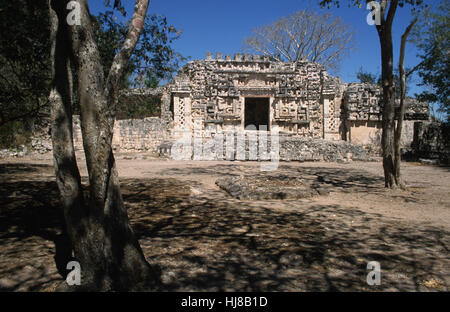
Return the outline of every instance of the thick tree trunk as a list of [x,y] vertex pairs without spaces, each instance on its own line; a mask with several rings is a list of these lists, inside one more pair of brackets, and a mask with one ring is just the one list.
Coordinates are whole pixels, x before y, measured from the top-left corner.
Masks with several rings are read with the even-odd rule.
[[61,2],[49,1],[51,25],[51,39],[52,47],[51,52],[52,74],[52,86],[49,98],[52,118],[51,129],[54,165],[57,184],[60,192],[66,224],[68,228],[67,231],[72,242],[77,242],[78,232],[82,231],[82,227],[79,223],[86,214],[81,186],[81,181],[75,155],[73,143],[72,120],[72,81],[69,57],[70,45],[67,45],[66,34],[66,24],[58,22],[64,17],[61,14]]
[[393,59],[392,40],[391,32],[385,32],[380,38],[382,47],[382,76],[383,98],[382,142],[381,140],[382,148],[383,164],[385,180],[385,187],[394,187],[396,184],[394,168],[394,161],[395,157],[394,152],[394,126],[395,112],[394,108],[395,100],[395,90],[393,70]]
[[[53,135],[55,164],[57,175],[61,181],[58,185],[67,210],[75,213],[65,214],[68,232],[71,238],[75,257],[81,264],[81,289],[92,290],[130,290],[152,285],[158,281],[158,276],[146,261],[138,242],[133,233],[121,195],[117,171],[111,146],[118,89],[121,74],[138,40],[148,5],[148,0],[137,0],[129,35],[113,64],[106,85],[98,50],[92,29],[87,1],[83,0],[76,1],[81,5],[81,26],[67,26],[65,20],[68,12],[65,8],[68,1],[50,0],[53,10],[52,27],[63,33],[62,37],[56,36],[55,47],[70,41],[71,59],[76,69],[78,81],[78,96],[80,104],[82,136],[88,171],[90,196],[87,206],[83,205],[82,195],[80,189],[80,180],[73,149],[70,103],[70,90],[59,95],[59,102],[55,100],[54,119],[55,130],[61,128],[63,132]],[[59,69],[60,57],[67,61],[67,55],[55,53],[54,61],[55,69]],[[63,83],[55,79],[55,84]],[[60,27],[54,26],[59,21]]]

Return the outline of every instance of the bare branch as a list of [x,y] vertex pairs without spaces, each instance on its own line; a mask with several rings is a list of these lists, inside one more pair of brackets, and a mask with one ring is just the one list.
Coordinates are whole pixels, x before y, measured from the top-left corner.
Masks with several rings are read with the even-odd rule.
[[117,102],[119,82],[123,72],[136,46],[144,26],[144,22],[147,11],[148,10],[149,0],[137,0],[135,5],[133,17],[132,17],[129,31],[121,49],[114,59],[106,82],[106,93],[109,98],[108,100],[109,104],[115,103]]
[[340,19],[334,18],[329,14],[319,15],[311,11],[303,10],[284,18],[282,18],[268,25],[254,29],[252,36],[244,39],[244,46],[246,50],[254,51],[282,61],[289,61],[293,62],[302,59],[320,63],[331,69],[336,69],[345,52],[352,48],[353,33],[348,26],[342,23]]

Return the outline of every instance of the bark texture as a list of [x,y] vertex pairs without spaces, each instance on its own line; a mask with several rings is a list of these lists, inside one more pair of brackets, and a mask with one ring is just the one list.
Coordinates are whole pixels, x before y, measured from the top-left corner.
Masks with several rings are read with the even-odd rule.
[[385,181],[385,186],[391,188],[397,186],[397,182],[395,172],[395,157],[394,144],[395,122],[395,87],[393,69],[393,54],[392,31],[392,24],[398,4],[398,0],[387,1],[387,0],[380,1],[381,15],[381,24],[377,26],[381,49],[382,69],[383,104],[382,137],[381,143],[382,147],[383,165]]
[[403,189],[405,188],[405,184],[401,176],[401,139],[405,109],[406,85],[406,81],[408,77],[412,72],[405,73],[404,62],[405,51],[407,38],[411,30],[417,21],[417,17],[409,24],[401,38],[400,54],[399,61],[399,67],[400,89],[400,103],[399,112],[396,129],[395,130],[394,147],[395,145],[395,178],[399,187]]
[[[81,8],[81,25],[68,26],[66,22],[68,1],[49,0],[52,25],[53,60],[54,80],[50,98],[53,104],[53,122],[52,135],[55,169],[64,208],[67,230],[71,239],[75,258],[80,262],[82,278],[81,289],[92,290],[131,290],[152,285],[158,281],[158,276],[146,261],[138,242],[133,233],[121,195],[119,181],[113,153],[111,146],[120,78],[135,47],[140,35],[148,6],[148,0],[137,0],[129,32],[122,48],[115,58],[108,76],[105,80],[99,53],[91,25],[89,9],[86,0],[77,0]],[[72,140],[72,128],[70,64],[75,67],[78,87],[77,93],[80,103],[81,126],[89,180],[89,198],[84,201]]]

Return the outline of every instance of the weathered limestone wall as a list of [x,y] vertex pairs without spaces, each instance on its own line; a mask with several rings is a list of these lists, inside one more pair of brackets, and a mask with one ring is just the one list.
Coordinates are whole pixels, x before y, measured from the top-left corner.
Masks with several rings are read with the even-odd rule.
[[[273,161],[277,159],[283,161],[337,161],[368,160],[372,159],[375,155],[371,154],[362,146],[343,141],[331,141],[319,139],[282,134],[276,135],[272,133],[264,131],[249,131],[233,132],[229,131],[211,138],[198,137],[193,139],[187,136],[183,139],[179,139],[167,147],[167,154],[163,155],[179,160],[260,160]],[[172,151],[171,156],[168,152]]]
[[412,120],[404,120],[403,125],[402,131],[401,144],[402,148],[407,149],[411,149],[413,143],[414,137],[414,124],[418,121]]
[[137,120],[122,120],[116,121],[113,140],[113,148],[118,151],[123,152],[140,152],[144,151],[151,152],[156,152],[158,147],[168,136],[166,129],[166,125],[160,118],[154,117]]
[[326,161],[330,162],[341,161],[364,160],[365,161],[372,160],[374,155],[370,154],[364,147],[343,141],[329,141],[321,139],[315,139],[296,137],[297,138],[292,137],[290,138],[282,139],[280,145],[280,160],[287,161]]
[[[149,117],[142,119],[137,119],[117,120],[114,127],[113,148],[116,152],[158,152],[158,148],[165,140],[170,139],[169,124],[168,122],[158,117]],[[52,148],[49,126],[48,125],[35,133],[31,141],[31,147],[32,151],[41,154],[51,152]],[[75,151],[83,151],[82,136],[80,122],[80,117],[77,115],[73,115],[73,139]]]
[[[159,145],[168,138],[169,134],[167,130],[167,123],[158,117],[148,117],[150,118],[138,119],[116,120],[114,128],[113,145],[113,149],[118,152],[157,152]],[[73,119],[74,139],[74,143],[76,150],[82,150],[82,137],[79,116],[74,116]]]
[[[278,130],[281,136],[280,157],[284,159],[308,160],[329,159],[345,159],[347,155],[354,154],[359,159],[365,150],[373,154],[379,153],[381,134],[382,89],[377,85],[358,83],[346,84],[338,78],[330,76],[322,65],[303,61],[292,63],[273,62],[264,56],[235,53],[234,57],[218,53],[215,58],[210,54],[203,60],[192,61],[187,64],[171,84],[159,88],[144,90],[129,90],[123,95],[142,96],[161,96],[161,117],[116,121],[114,130],[113,145],[114,150],[120,152],[158,152],[168,153],[173,143],[186,136],[191,142],[190,151],[195,151],[194,141],[210,139],[228,133],[238,136],[245,132],[244,128],[253,122],[268,126],[267,136]],[[418,120],[429,120],[429,110],[427,104],[408,99],[406,109],[402,143],[404,148],[409,149],[414,136],[414,122]],[[82,141],[79,117],[74,115],[74,142],[77,149],[82,150]],[[42,149],[49,144],[41,142]],[[355,145],[365,146],[360,148]]]
[[339,79],[329,76],[322,65],[305,62],[291,63],[271,62],[267,57],[236,53],[233,58],[228,54],[224,59],[222,54],[218,53],[215,59],[209,53],[206,59],[189,62],[186,66],[183,74],[178,75],[170,89],[173,99],[173,105],[174,131],[175,135],[195,130],[194,136],[201,136],[208,137],[215,133],[223,131],[244,129],[245,119],[245,108],[246,98],[269,98],[269,130],[274,126],[278,126],[280,131],[305,137],[333,139],[339,139],[340,107],[342,92],[342,83]]
[[[351,143],[367,146],[372,146],[374,150],[379,149],[381,141],[382,123],[382,90],[378,85],[359,83],[352,83],[347,85],[344,94],[343,116],[342,119],[345,120],[343,132],[343,136]],[[429,119],[429,108],[427,104],[408,97],[405,101],[405,112],[402,133],[402,140],[401,144],[404,149],[411,149],[411,145],[414,137],[414,122]],[[399,103],[397,103],[397,116]]]
[[[348,141],[354,144],[363,145],[380,145],[381,140],[382,126],[381,121],[371,121],[357,120],[355,121],[347,121],[346,124],[347,133],[348,137]],[[411,120],[405,120],[403,124],[402,132],[401,145],[402,147],[409,148],[414,138],[414,123],[417,121]]]
[[381,139],[381,123],[377,121],[351,120],[347,120],[346,123],[347,135],[348,141],[357,144],[362,145],[377,144]]

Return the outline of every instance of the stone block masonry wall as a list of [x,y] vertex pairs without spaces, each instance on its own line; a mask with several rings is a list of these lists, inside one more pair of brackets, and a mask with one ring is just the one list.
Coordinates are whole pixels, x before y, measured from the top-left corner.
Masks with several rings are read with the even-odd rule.
[[356,83],[351,83],[346,87],[344,98],[344,119],[350,121],[357,121],[361,120],[368,121],[381,121],[382,119],[381,109],[382,91],[380,87],[374,84]]
[[160,118],[154,117],[135,120],[122,120],[116,121],[113,140],[113,147],[116,151],[123,152],[156,152],[159,145],[168,138],[167,125]]
[[182,139],[172,143],[176,144],[167,149],[176,152],[171,155],[167,154],[171,158],[179,160],[260,160],[266,161],[278,159],[282,161],[325,161],[330,162],[341,161],[360,160],[365,161],[374,159],[373,155],[368,152],[364,147],[343,141],[333,141],[282,134],[275,136],[266,133],[253,131],[246,132],[228,132],[213,138],[196,138],[193,143],[190,138]]
[[[116,152],[156,152],[159,145],[165,140],[169,138],[169,134],[167,130],[167,123],[158,117],[150,117],[142,119],[135,119],[117,120],[114,127],[113,148]],[[74,140],[75,150],[83,150],[82,141],[82,137],[79,116],[74,116],[73,121]]]
[[[368,147],[375,151],[380,149],[381,144],[382,122],[382,109],[383,105],[382,98],[382,89],[378,85],[362,83],[349,83],[344,92],[344,102],[342,116],[342,120],[345,120],[344,137],[350,142]],[[429,107],[427,103],[420,102],[412,98],[405,98],[405,111],[401,145],[403,149],[410,150],[413,141],[414,129],[414,123],[419,120],[429,120]],[[397,100],[395,109],[398,118],[399,108],[399,101]]]
[[[380,146],[382,111],[382,90],[378,85],[358,83],[345,84],[340,78],[330,76],[322,65],[303,61],[292,63],[274,62],[260,55],[238,54],[224,56],[220,52],[215,59],[210,53],[205,60],[190,61],[174,80],[165,86],[152,89],[140,89],[123,91],[121,95],[140,99],[143,103],[147,97],[161,97],[160,117],[138,119],[116,120],[112,145],[116,152],[128,153],[141,152],[153,152],[167,156],[172,144],[186,135],[193,140],[207,140],[223,133],[248,131],[247,126],[264,126],[269,136],[277,128],[284,137],[280,152],[281,159],[292,160],[346,159],[351,153],[358,158],[364,150],[377,155]],[[414,122],[418,120],[429,120],[428,104],[407,99],[402,145],[405,149],[409,149],[413,138]],[[74,116],[73,123],[75,149],[83,150],[79,116]],[[34,141],[32,148],[45,152],[51,150],[51,143],[44,130],[44,135]],[[364,146],[357,150],[356,145]]]
[[244,129],[247,119],[254,119],[252,111],[246,116],[246,103],[249,98],[266,98],[269,102],[268,112],[261,110],[261,115],[269,115],[268,127],[278,126],[281,131],[304,137],[323,138],[334,140],[339,139],[340,114],[340,107],[343,85],[339,79],[329,76],[324,67],[320,64],[305,62],[290,63],[272,62],[268,58],[257,55],[242,55],[238,53],[232,58],[230,54],[223,59],[223,54],[219,53],[215,59],[208,53],[206,60],[191,61],[186,65],[184,73],[180,74],[169,87],[173,100],[174,123],[175,131],[182,132],[200,128],[196,136],[208,135],[212,133],[231,130],[239,128]]
[[359,160],[364,161],[371,160],[373,155],[370,155],[362,146],[356,145],[343,141],[329,141],[320,139],[316,139],[296,137],[282,139],[280,142],[280,160],[287,161],[324,161],[331,162],[347,160]]

